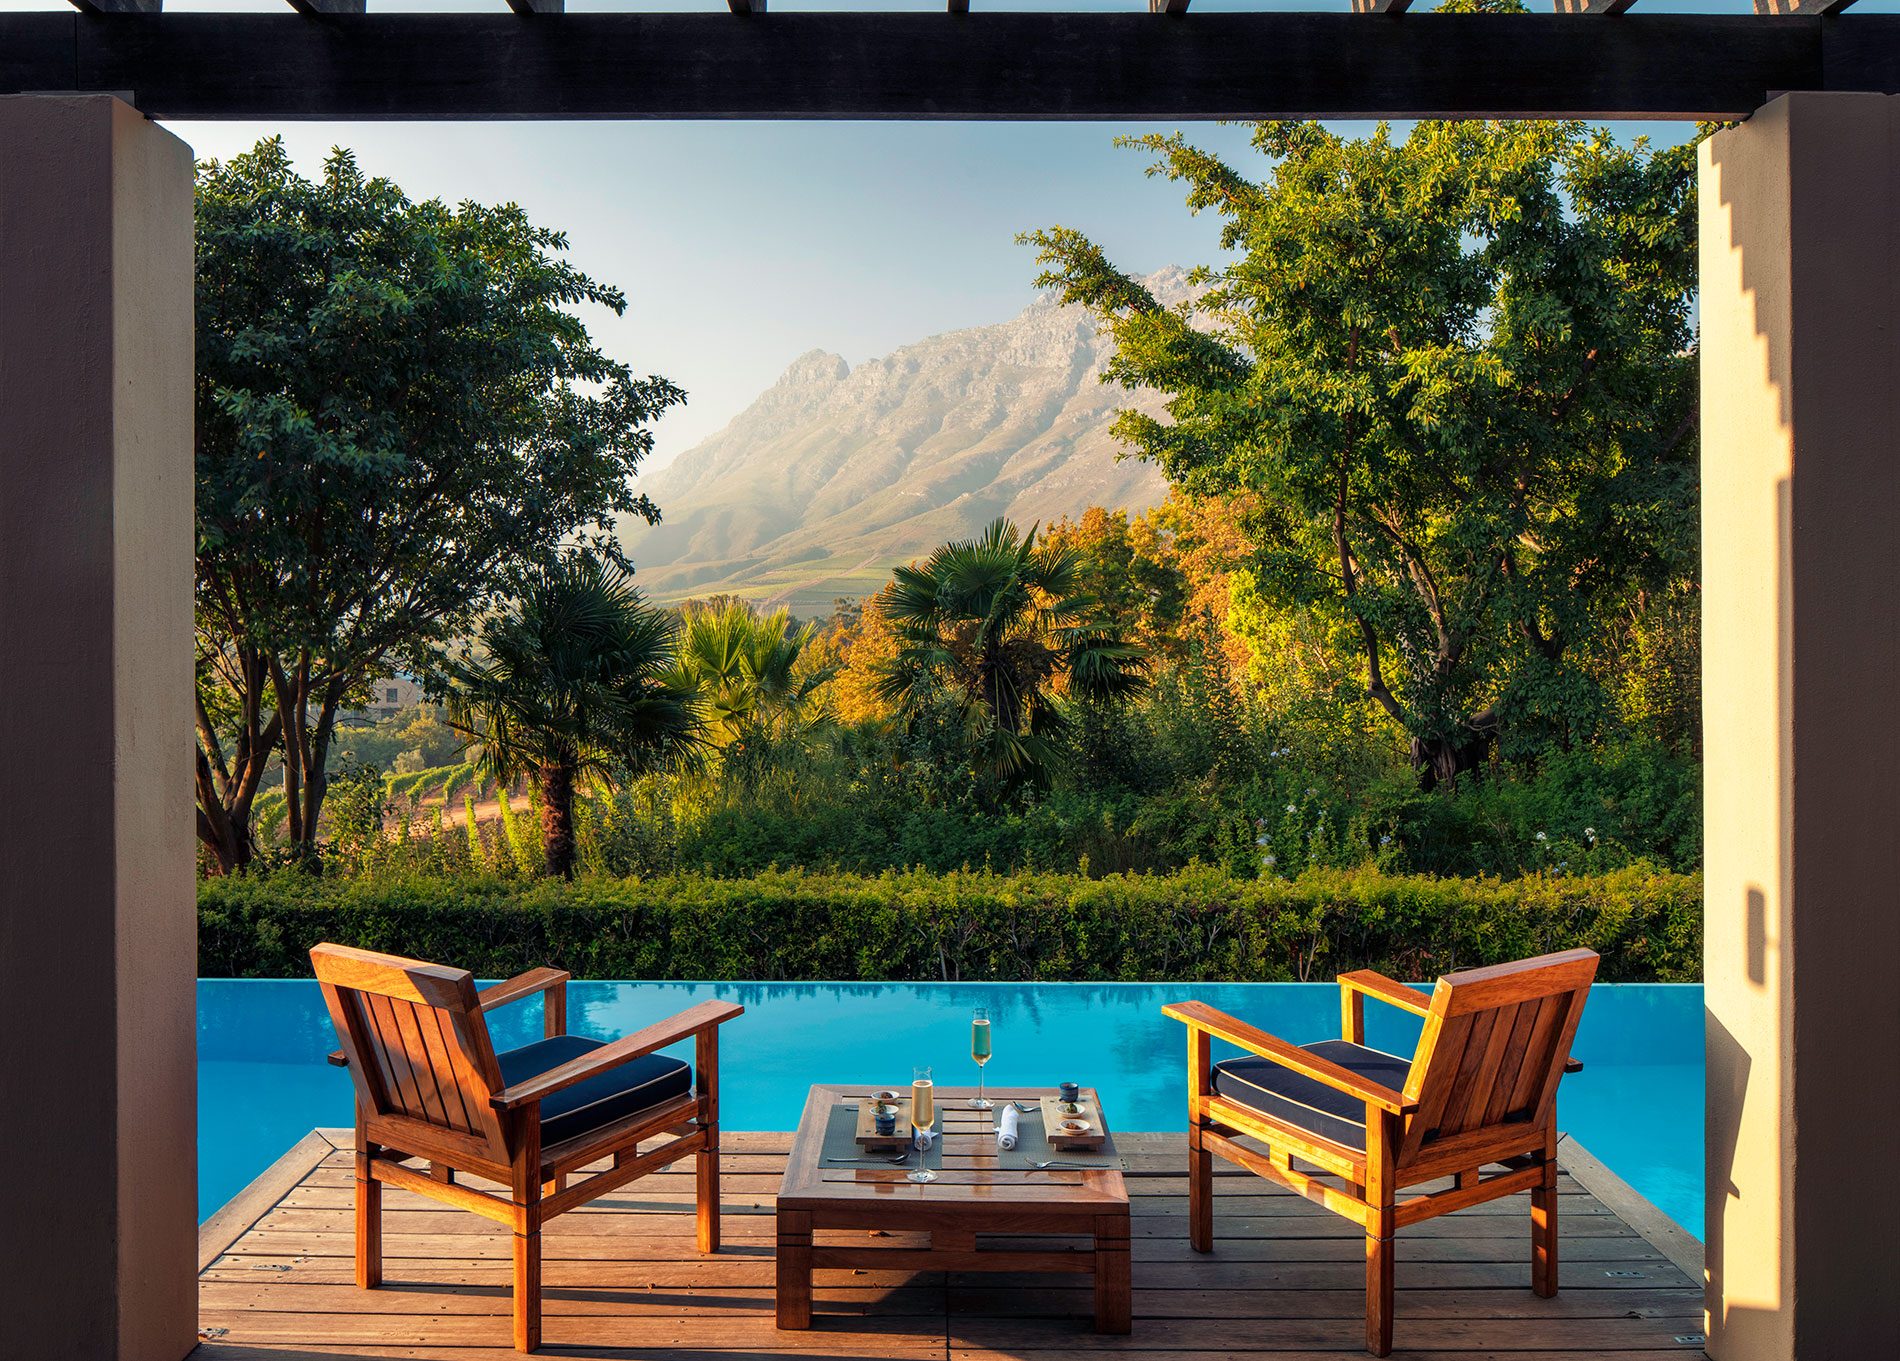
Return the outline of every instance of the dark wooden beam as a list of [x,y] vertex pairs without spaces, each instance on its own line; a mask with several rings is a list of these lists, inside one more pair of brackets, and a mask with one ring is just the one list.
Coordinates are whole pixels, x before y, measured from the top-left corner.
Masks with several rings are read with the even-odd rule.
[[525,15],[538,14],[559,14],[564,12],[564,0],[507,0],[509,7],[517,14]]
[[743,15],[748,14],[764,14],[767,10],[767,0],[727,0],[731,13]]
[[1836,14],[1850,7],[1857,0],[1754,0],[1754,10],[1759,15],[1815,15]]
[[366,13],[366,0],[287,0],[291,7],[300,13],[312,16],[335,15],[347,14],[358,15]]
[[1413,0],[1351,0],[1354,13],[1402,13],[1409,9]]
[[1150,13],[1183,14],[1189,10],[1189,0],[1149,0]]
[[84,12],[98,14],[154,13],[161,12],[163,0],[68,0],[74,7]]
[[130,91],[143,111],[160,118],[233,120],[747,118],[1111,120],[1396,117],[1740,118],[1781,90],[1900,90],[1900,15],[1780,18],[1635,12],[1603,24],[1557,14],[1390,14],[1377,23],[1346,12],[1200,12],[1158,25],[1148,13],[781,13],[754,25],[714,13],[567,13],[558,24],[523,23],[497,6],[494,14],[370,13],[311,22],[287,11],[101,16],[39,12],[0,14],[0,93],[45,89]]
[[1636,0],[1552,0],[1557,13],[1615,15],[1622,14],[1629,10]]

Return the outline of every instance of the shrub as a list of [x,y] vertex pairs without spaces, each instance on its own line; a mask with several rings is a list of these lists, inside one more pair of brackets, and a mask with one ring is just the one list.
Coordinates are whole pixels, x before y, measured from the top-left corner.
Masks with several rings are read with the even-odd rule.
[[206,976],[304,976],[307,949],[320,939],[459,964],[484,977],[503,977],[545,963],[585,977],[630,979],[1232,981],[1321,980],[1363,966],[1409,980],[1582,944],[1602,952],[1605,981],[1694,981],[1701,976],[1701,878],[1634,866],[1601,875],[1463,881],[1314,869],[1291,881],[1235,878],[1223,870],[1198,867],[1167,876],[908,872],[874,876],[774,871],[741,880],[678,875],[649,879],[530,880],[471,875],[380,882],[285,872],[208,880],[199,887],[200,973]]

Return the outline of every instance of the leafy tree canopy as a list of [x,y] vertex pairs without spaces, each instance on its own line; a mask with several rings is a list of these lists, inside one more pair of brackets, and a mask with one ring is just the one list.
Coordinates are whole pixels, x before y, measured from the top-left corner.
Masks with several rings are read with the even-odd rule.
[[366,681],[396,665],[426,673],[436,644],[466,628],[517,569],[550,561],[561,544],[584,540],[612,559],[617,515],[658,516],[628,481],[651,448],[650,422],[684,395],[662,377],[640,378],[597,348],[580,315],[589,306],[622,312],[624,295],[564,262],[565,236],[531,222],[519,207],[410,201],[393,182],[364,175],[348,151],[334,151],[315,180],[298,175],[280,139],[227,162],[200,166],[197,199],[197,591],[199,675],[198,831],[226,871],[250,859],[250,806],[268,762],[281,746],[292,843],[314,844],[336,712]]
[[448,664],[450,721],[457,731],[480,748],[479,768],[503,785],[527,775],[540,789],[546,872],[571,877],[574,863],[574,788],[577,779],[613,782],[624,776],[672,768],[693,758],[704,740],[697,696],[674,668],[680,625],[676,615],[644,605],[628,572],[602,554],[576,551],[526,573],[508,605],[483,623],[475,645]]
[[935,710],[952,712],[968,730],[973,763],[992,791],[1002,792],[1024,783],[1046,784],[1055,753],[1050,741],[1066,724],[1055,697],[1060,688],[1083,699],[1109,700],[1136,695],[1147,685],[1144,649],[1103,624],[1099,602],[1079,589],[1083,558],[1074,548],[1039,544],[1035,527],[1026,535],[1001,517],[975,539],[945,544],[921,565],[900,566],[874,606],[889,623],[897,646],[878,681],[878,693],[914,720]]
[[1404,730],[1426,785],[1471,769],[1498,738],[1520,746],[1587,735],[1607,702],[1581,658],[1624,600],[1691,575],[1695,540],[1695,349],[1690,323],[1696,244],[1692,149],[1626,146],[1575,123],[1421,123],[1408,136],[1343,137],[1310,122],[1258,125],[1252,144],[1267,162],[1258,181],[1176,135],[1126,140],[1155,156],[1149,172],[1186,185],[1189,210],[1220,213],[1228,260],[1196,271],[1197,295],[1168,309],[1083,234],[1061,226],[1033,233],[1047,284],[1105,318],[1118,348],[1105,380],[1168,393],[1168,420],[1124,411],[1116,433],[1190,494],[1245,496],[1254,588],[1280,610],[1311,611],[1353,656],[1359,692]]

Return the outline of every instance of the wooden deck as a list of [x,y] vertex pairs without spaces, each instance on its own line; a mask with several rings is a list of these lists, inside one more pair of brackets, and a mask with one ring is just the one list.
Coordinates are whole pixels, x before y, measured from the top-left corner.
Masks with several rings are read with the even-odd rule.
[[[773,1201],[791,1139],[788,1134],[726,1134],[724,1253],[707,1259],[693,1251],[691,1164],[654,1175],[552,1223],[546,1231],[546,1355],[636,1361],[751,1361],[776,1355],[986,1361],[1122,1352],[1157,1353],[1156,1361],[1362,1355],[1363,1242],[1352,1225],[1258,1179],[1226,1168],[1216,1195],[1216,1252],[1203,1258],[1187,1249],[1185,1155],[1181,1135],[1119,1135],[1130,1161],[1134,1246],[1134,1330],[1127,1338],[1091,1333],[1089,1289],[1049,1276],[820,1272],[811,1331],[782,1333],[773,1325]],[[351,1283],[351,1184],[345,1132],[314,1132],[206,1226],[201,1237],[201,1361],[337,1361],[373,1357],[478,1361],[509,1359],[509,1245],[499,1225],[395,1190],[386,1191],[386,1286],[366,1293]],[[1396,1356],[1467,1360],[1580,1361],[1613,1352],[1622,1361],[1702,1356],[1699,1247],[1577,1149],[1564,1159],[1561,1295],[1545,1301],[1530,1293],[1528,1197],[1520,1196],[1433,1220],[1400,1235]]]

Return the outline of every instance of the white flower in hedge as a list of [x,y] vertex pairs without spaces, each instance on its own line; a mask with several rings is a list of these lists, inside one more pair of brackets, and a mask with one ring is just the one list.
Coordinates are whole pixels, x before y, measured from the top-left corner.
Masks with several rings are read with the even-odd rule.
[[1384,846],[1389,845],[1392,839],[1391,834],[1382,834],[1379,839],[1379,845]]
[[1292,814],[1297,812],[1296,804],[1290,803],[1286,805],[1286,812]]
[[1597,834],[1595,827],[1588,827],[1584,829],[1584,835],[1592,844],[1596,840]]
[[1276,865],[1277,861],[1276,857],[1272,854],[1268,854],[1263,857],[1263,865],[1268,868],[1272,868]]
[[1540,831],[1535,834],[1535,840],[1540,843],[1546,842],[1548,839],[1547,832]]

